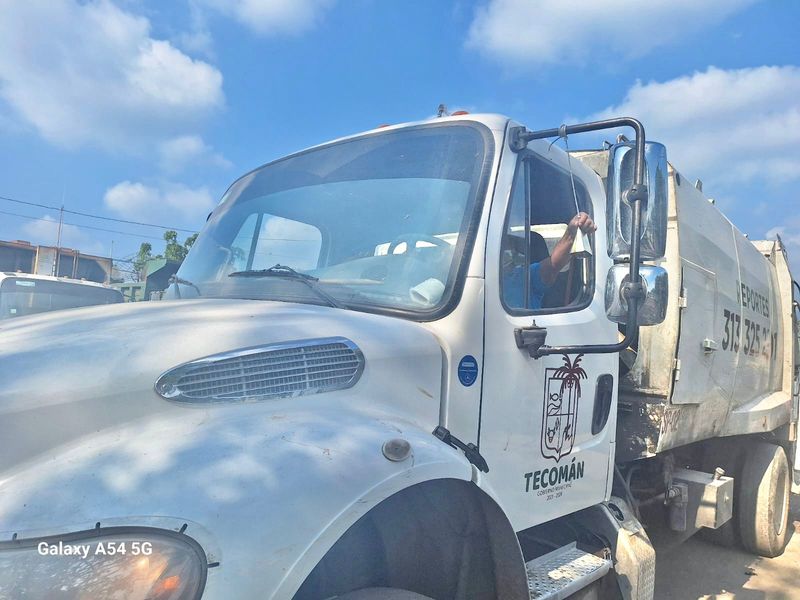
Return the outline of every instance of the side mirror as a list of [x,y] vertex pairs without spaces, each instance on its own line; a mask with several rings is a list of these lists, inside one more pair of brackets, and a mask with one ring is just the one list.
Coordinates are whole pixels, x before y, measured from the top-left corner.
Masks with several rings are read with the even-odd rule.
[[[664,268],[656,266],[642,265],[639,270],[640,278],[645,288],[645,298],[640,304],[638,310],[637,324],[643,326],[660,324],[665,319],[668,300],[668,274]],[[608,273],[606,284],[605,299],[606,314],[609,320],[619,323],[626,323],[628,312],[628,303],[623,294],[623,285],[629,281],[629,268],[627,264],[612,265]]]
[[[666,246],[668,191],[668,173],[666,149],[661,143],[647,141],[645,145],[645,173],[648,196],[647,203],[643,203],[642,211],[640,256],[642,260],[656,260],[664,257]],[[618,144],[611,148],[607,184],[607,225],[608,255],[614,259],[624,259],[630,256],[630,245],[632,209],[625,197],[625,193],[633,183],[635,156],[634,143],[627,142]]]

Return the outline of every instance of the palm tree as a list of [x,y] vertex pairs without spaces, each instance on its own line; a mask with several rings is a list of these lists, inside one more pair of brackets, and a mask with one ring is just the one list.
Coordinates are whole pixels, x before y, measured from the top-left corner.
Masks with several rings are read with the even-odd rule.
[[552,376],[553,379],[561,380],[560,394],[563,396],[565,390],[575,387],[575,397],[580,399],[580,379],[586,379],[587,375],[584,369],[579,366],[583,354],[580,354],[575,357],[574,362],[570,360],[569,355],[562,355],[564,365],[555,370]]

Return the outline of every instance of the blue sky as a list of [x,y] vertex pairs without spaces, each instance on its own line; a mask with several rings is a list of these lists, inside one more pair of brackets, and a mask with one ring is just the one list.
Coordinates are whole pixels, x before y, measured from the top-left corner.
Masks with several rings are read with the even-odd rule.
[[[688,177],[704,179],[704,190],[751,239],[781,233],[800,271],[800,115],[800,3],[787,0],[651,0],[643,4],[618,0],[485,0],[476,2],[349,0],[179,0],[170,3],[141,1],[0,0],[0,196],[105,216],[198,230],[230,181],[255,166],[304,147],[381,124],[416,120],[433,115],[440,101],[452,109],[504,113],[536,129],[622,112],[643,119],[650,138],[667,143],[671,161]],[[64,245],[108,256],[113,239],[115,257],[131,256],[141,242],[161,235],[160,230],[67,214]],[[0,239],[24,239],[36,243],[55,243],[57,211],[1,201],[0,210],[47,220],[27,219],[0,213]],[[86,226],[117,230],[121,233],[101,232]]]

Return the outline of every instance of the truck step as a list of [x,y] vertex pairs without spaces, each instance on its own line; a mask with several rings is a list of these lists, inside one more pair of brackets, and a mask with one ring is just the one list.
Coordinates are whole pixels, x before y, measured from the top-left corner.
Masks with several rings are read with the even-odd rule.
[[561,600],[578,591],[604,576],[611,569],[612,565],[610,558],[602,558],[577,548],[574,542],[527,562],[526,567],[531,600]]

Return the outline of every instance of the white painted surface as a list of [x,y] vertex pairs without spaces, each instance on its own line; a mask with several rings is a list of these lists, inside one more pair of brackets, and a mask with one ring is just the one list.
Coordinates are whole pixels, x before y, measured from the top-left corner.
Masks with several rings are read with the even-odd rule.
[[[67,320],[54,313],[16,320],[0,326],[0,437],[5,443],[0,458],[0,530],[5,538],[33,530],[68,533],[80,524],[110,521],[132,525],[149,523],[154,516],[182,519],[208,534],[210,546],[219,548],[221,566],[210,570],[206,598],[290,597],[311,569],[350,524],[384,498],[414,483],[442,477],[470,478],[471,470],[463,455],[430,435],[438,421],[442,353],[433,336],[417,324],[397,319],[313,306],[269,302],[226,300],[191,300],[75,309]],[[258,344],[331,335],[347,336],[363,350],[367,362],[360,382],[348,390],[248,404],[206,408],[181,406],[160,399],[151,386],[164,369],[212,353]],[[396,464],[385,459],[380,451],[384,441],[400,436],[412,443],[412,457]]]

